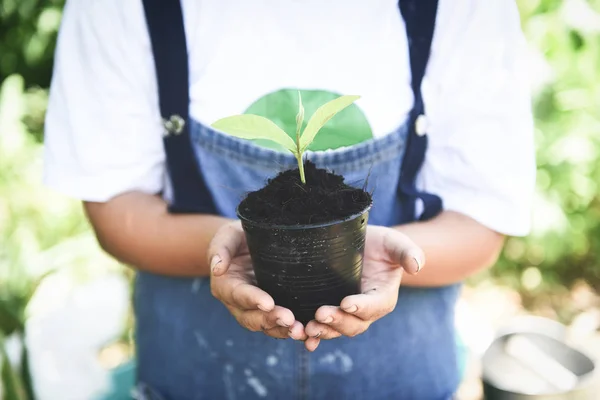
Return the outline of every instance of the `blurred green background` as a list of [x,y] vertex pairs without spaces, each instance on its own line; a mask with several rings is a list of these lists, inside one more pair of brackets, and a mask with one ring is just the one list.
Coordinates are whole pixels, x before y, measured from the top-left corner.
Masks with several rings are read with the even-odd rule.
[[[473,278],[470,283],[475,286],[489,282],[511,288],[519,294],[525,307],[567,323],[580,311],[581,304],[572,300],[572,290],[583,285],[596,294],[600,288],[600,161],[598,153],[600,148],[600,1],[518,0],[524,29],[531,48],[531,73],[534,83],[538,172],[533,234],[524,239],[510,238],[499,262],[494,268]],[[100,251],[78,203],[48,191],[41,185],[43,125],[57,30],[59,26],[63,0],[0,0],[0,350],[7,336],[22,337],[28,312],[27,304],[39,281],[49,273],[68,273],[73,280],[84,280],[109,272],[127,273]],[[17,395],[30,392],[25,366],[10,369],[5,361],[2,372],[5,389]]]

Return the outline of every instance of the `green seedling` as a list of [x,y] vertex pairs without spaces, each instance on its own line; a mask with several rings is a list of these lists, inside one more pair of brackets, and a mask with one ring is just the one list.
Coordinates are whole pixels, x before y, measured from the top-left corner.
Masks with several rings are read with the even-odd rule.
[[214,128],[236,137],[249,140],[260,139],[266,139],[277,143],[292,152],[297,160],[298,164],[301,182],[306,183],[304,171],[303,157],[304,153],[322,127],[338,113],[361,97],[354,95],[344,95],[328,102],[319,107],[311,117],[303,131],[302,127],[304,120],[304,110],[300,93],[299,94],[299,108],[296,118],[296,127],[295,140],[272,121],[264,117],[251,114],[236,115],[220,119],[211,125]]

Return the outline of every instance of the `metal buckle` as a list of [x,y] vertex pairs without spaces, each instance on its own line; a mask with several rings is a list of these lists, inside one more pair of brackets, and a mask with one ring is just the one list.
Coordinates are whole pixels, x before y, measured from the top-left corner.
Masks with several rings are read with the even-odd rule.
[[185,120],[179,115],[176,114],[171,116],[168,120],[164,119],[162,121],[165,129],[164,136],[175,135],[179,135],[183,131],[185,124]]
[[416,118],[415,123],[415,133],[419,136],[423,136],[426,134],[428,126],[428,122],[426,116],[422,114]]

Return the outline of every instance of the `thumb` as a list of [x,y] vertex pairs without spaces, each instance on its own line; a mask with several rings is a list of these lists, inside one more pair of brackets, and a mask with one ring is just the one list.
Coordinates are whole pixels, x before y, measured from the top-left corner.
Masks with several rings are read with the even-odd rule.
[[245,242],[245,235],[240,223],[237,221],[225,225],[219,229],[211,241],[208,251],[208,260],[210,267],[211,273],[216,276],[223,275],[228,269],[232,260],[238,253]]
[[385,234],[383,242],[384,250],[388,257],[391,263],[400,265],[406,272],[412,275],[416,274],[421,271],[425,264],[425,257],[422,249],[415,244],[408,236],[394,229],[389,229]]

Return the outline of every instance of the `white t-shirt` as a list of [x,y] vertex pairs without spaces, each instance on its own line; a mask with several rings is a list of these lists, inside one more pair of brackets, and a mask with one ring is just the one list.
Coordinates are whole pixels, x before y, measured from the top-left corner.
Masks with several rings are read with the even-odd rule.
[[[406,33],[396,0],[254,0],[182,0],[190,66],[190,115],[206,125],[222,117],[247,112],[263,100],[274,100],[285,89],[362,95],[356,103],[371,136],[378,137],[394,131],[405,119],[413,104]],[[530,231],[530,214],[535,178],[533,131],[524,37],[515,3],[504,0],[440,0],[429,66],[422,87],[427,114],[429,147],[419,179],[419,187],[442,196],[445,209],[460,212],[499,232],[510,235],[524,235]],[[165,185],[165,157],[152,51],[140,0],[67,0],[59,35],[45,131],[45,183],[63,193],[87,201],[106,201],[122,192],[136,190],[157,194]]]

